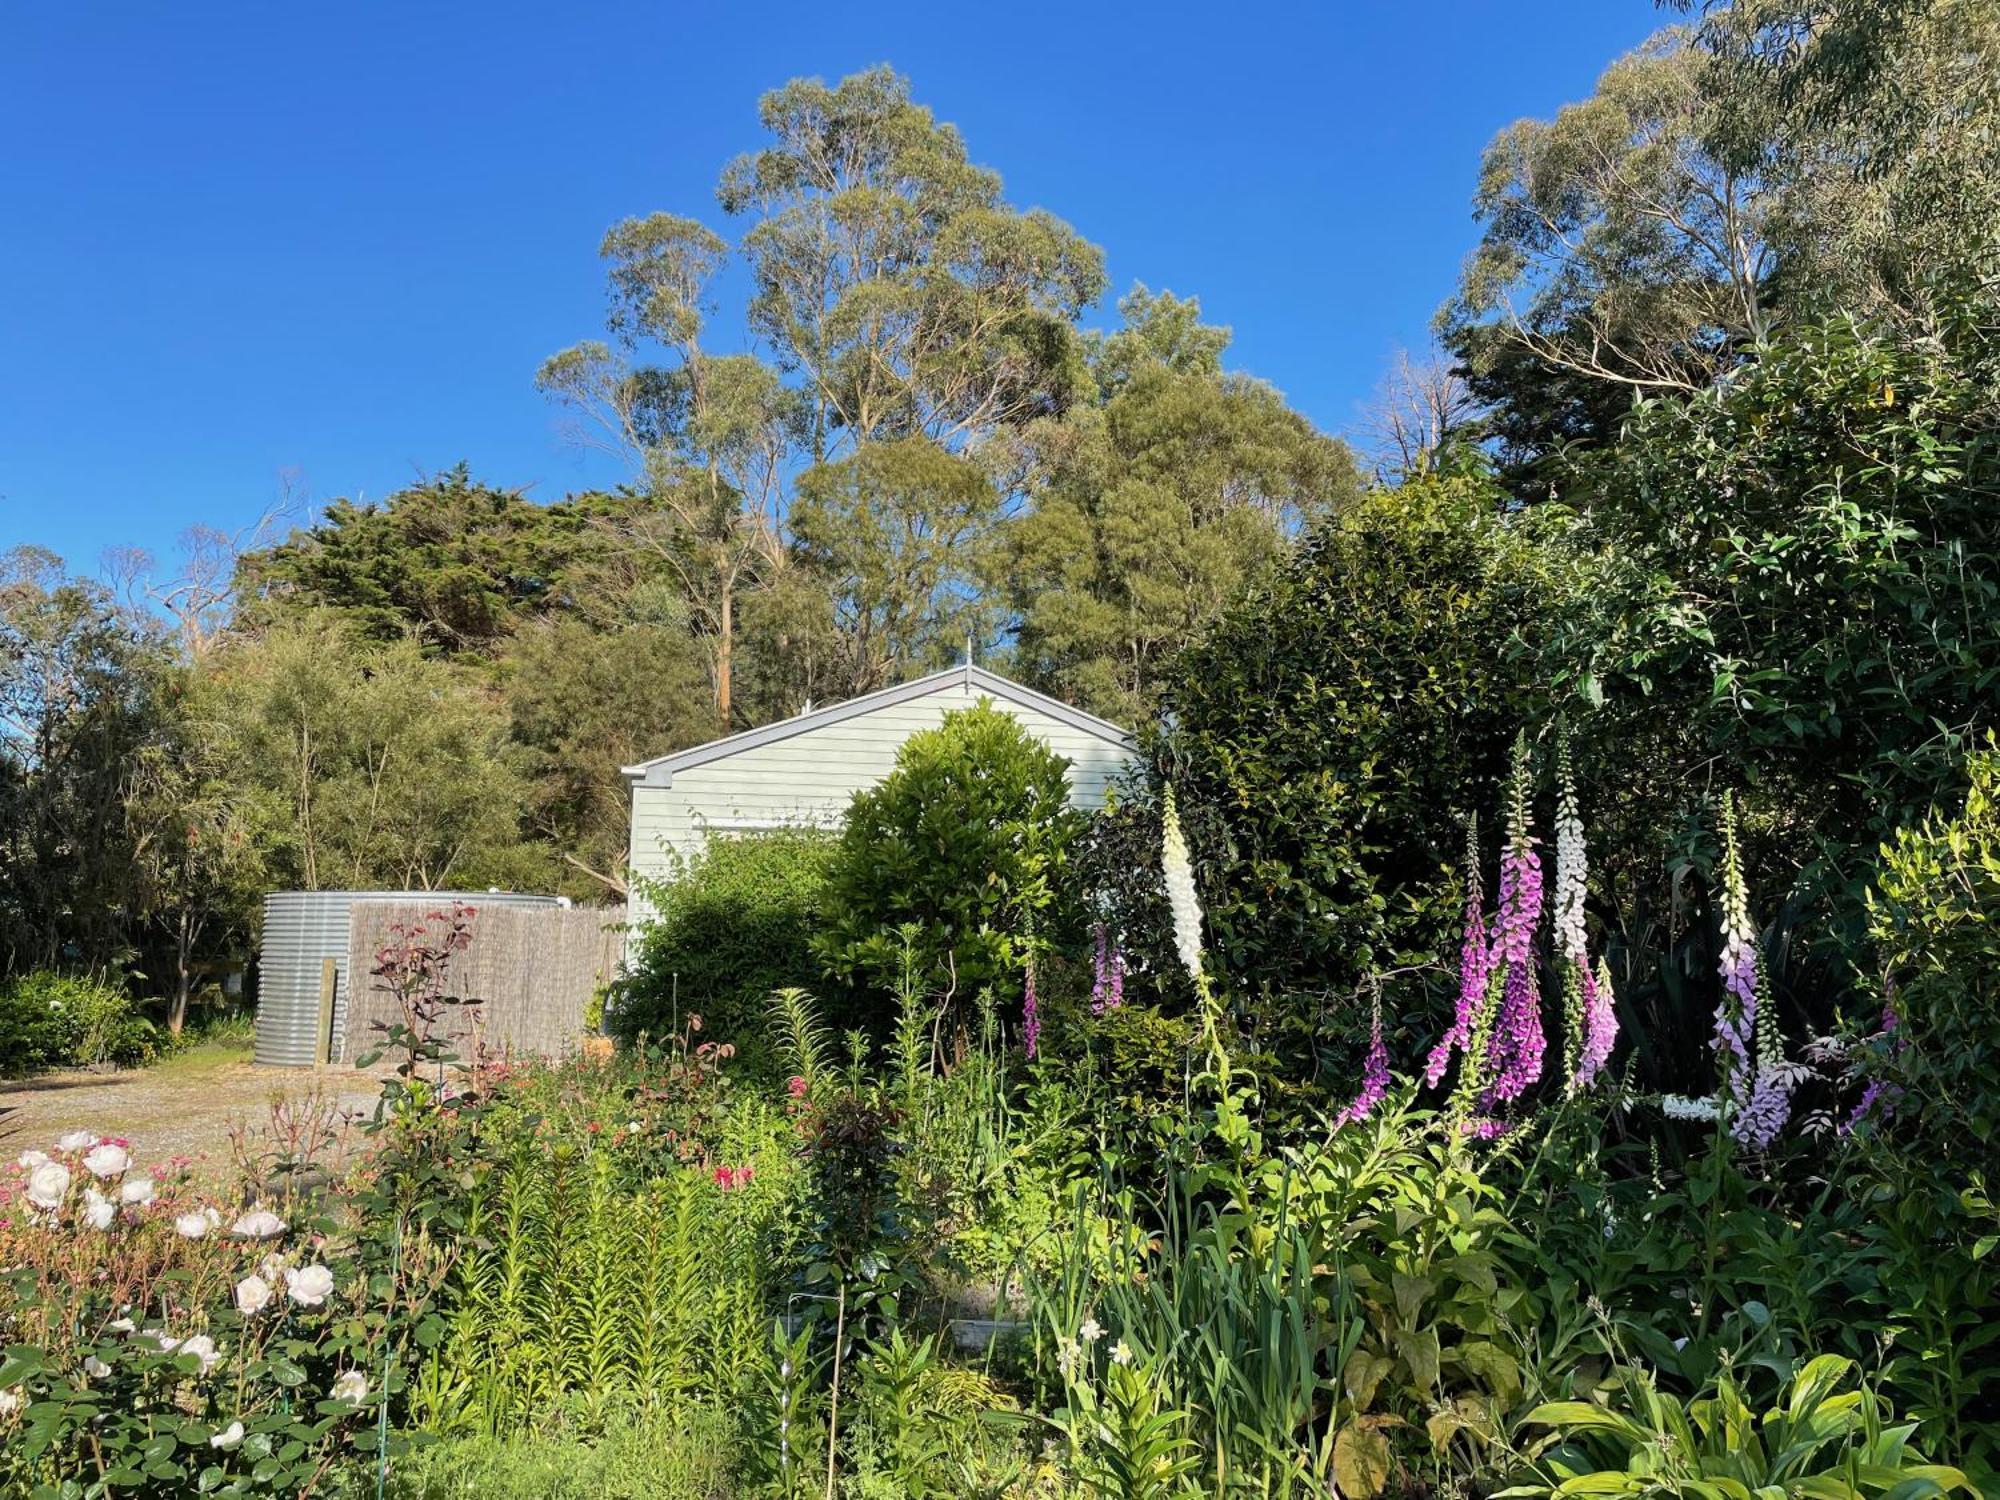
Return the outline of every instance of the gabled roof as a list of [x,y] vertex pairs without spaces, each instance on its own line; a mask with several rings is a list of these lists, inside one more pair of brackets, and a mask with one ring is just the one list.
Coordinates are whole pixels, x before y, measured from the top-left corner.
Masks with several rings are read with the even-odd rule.
[[1137,751],[1132,735],[1121,727],[975,665],[964,663],[830,706],[623,768],[623,774],[632,783],[658,787],[671,786],[673,773],[709,763],[956,686],[1037,711],[1127,751]]

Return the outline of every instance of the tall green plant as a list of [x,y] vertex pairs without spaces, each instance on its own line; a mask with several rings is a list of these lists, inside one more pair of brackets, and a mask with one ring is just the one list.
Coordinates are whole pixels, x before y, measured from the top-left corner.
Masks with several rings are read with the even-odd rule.
[[906,740],[889,777],[854,797],[829,877],[826,925],[815,946],[833,974],[892,993],[906,965],[902,927],[914,923],[917,973],[927,992],[964,998],[1018,993],[1022,971],[1036,943],[1054,940],[1076,919],[1064,899],[1068,854],[1085,820],[1068,802],[1067,762],[1028,732],[1013,715],[985,700]]

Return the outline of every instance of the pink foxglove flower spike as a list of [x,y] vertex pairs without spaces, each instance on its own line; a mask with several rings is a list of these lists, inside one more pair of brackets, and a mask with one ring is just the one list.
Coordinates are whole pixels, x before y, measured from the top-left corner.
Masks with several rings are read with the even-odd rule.
[[1493,959],[1504,975],[1500,1009],[1488,1046],[1487,1064],[1490,1079],[1483,1102],[1486,1107],[1518,1098],[1541,1077],[1545,1047],[1534,948],[1542,907],[1543,889],[1541,864],[1529,823],[1529,756],[1525,734],[1517,740],[1509,803],[1507,835],[1502,856],[1498,922]]
[[1480,867],[1476,815],[1468,820],[1466,866],[1466,894],[1464,935],[1461,948],[1460,985],[1453,1024],[1428,1055],[1425,1073],[1426,1086],[1437,1086],[1447,1070],[1454,1050],[1468,1054],[1481,1013],[1486,1003],[1492,958],[1488,938]]

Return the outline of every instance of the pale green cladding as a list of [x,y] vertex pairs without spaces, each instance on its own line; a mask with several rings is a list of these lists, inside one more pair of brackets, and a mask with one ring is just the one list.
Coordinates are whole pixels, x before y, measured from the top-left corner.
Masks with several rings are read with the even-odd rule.
[[1068,761],[1072,802],[1081,807],[1101,806],[1111,780],[1136,760],[1136,749],[1127,731],[977,667],[960,666],[870,695],[626,769],[632,788],[630,868],[638,878],[665,879],[711,835],[782,826],[837,827],[854,793],[876,784],[893,769],[899,748],[912,734],[939,726],[947,714],[985,700],[1019,720],[1023,727]]

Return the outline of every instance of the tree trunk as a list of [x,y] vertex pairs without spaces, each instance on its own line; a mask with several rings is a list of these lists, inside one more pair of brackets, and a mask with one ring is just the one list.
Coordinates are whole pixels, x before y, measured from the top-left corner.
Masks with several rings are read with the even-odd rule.
[[168,1020],[168,1029],[171,1036],[178,1038],[184,1029],[191,987],[190,956],[194,938],[184,914],[178,928],[176,946],[176,980]]
[[718,614],[719,626],[716,662],[716,710],[722,730],[726,734],[731,726],[732,704],[733,615],[733,587],[725,581],[721,588]]

